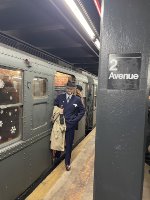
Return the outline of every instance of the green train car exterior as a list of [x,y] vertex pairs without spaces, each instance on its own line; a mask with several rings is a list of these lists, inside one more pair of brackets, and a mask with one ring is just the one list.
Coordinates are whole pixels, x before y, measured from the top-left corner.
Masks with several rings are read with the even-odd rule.
[[74,146],[78,144],[85,136],[87,131],[92,129],[95,124],[96,101],[97,78],[89,74],[80,73],[69,68],[64,67],[60,64],[53,63],[12,47],[0,43],[0,125],[0,198],[3,200],[12,200],[18,197],[28,188],[45,172],[54,167],[54,165],[50,149],[50,135],[52,126],[50,120],[52,114],[54,99],[60,93],[65,91],[65,85],[67,77],[75,80],[77,84],[81,84],[83,88],[83,96],[86,109],[86,113],[80,122],[76,131],[74,143]]

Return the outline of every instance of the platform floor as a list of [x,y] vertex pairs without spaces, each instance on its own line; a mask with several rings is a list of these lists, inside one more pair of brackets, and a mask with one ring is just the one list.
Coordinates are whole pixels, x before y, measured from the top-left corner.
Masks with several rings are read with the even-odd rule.
[[[71,171],[66,171],[64,165],[64,161],[60,163],[56,169],[32,192],[26,199],[27,200],[93,200],[93,181],[94,167],[95,135],[95,128],[74,150],[72,156],[72,163],[71,167],[72,167]],[[145,166],[145,177],[143,195],[143,200],[150,200],[150,173],[149,175],[148,171],[150,168],[149,166]]]

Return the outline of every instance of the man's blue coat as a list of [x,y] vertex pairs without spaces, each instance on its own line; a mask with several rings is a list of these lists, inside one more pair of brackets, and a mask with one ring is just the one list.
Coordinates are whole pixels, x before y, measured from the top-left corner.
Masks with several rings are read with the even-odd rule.
[[58,95],[56,99],[55,98],[54,106],[63,107],[64,109],[64,115],[66,123],[67,129],[67,130],[74,129],[75,129],[78,123],[83,116],[85,112],[85,109],[81,101],[80,97],[78,97],[74,95],[73,94],[68,104],[66,98],[66,94],[67,93]]

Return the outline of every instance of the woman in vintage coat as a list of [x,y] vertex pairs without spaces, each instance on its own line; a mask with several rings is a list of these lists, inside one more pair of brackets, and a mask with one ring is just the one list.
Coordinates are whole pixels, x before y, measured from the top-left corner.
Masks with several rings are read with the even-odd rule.
[[[50,137],[51,142],[50,145],[50,149],[51,149],[55,151],[64,151],[65,141],[65,133],[66,129],[65,118],[61,119],[62,116],[63,118],[63,110],[60,108],[56,106],[54,106],[52,119],[53,125],[52,131],[51,134],[51,139]],[[63,123],[60,121],[63,120]]]

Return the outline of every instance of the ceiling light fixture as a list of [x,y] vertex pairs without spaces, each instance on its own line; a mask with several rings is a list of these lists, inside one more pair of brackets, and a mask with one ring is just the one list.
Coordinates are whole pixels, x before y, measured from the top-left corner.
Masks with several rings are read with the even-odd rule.
[[95,36],[95,35],[93,31],[89,25],[81,12],[73,0],[65,0],[65,1],[72,11],[79,21],[84,28],[85,30],[92,40],[94,40]]
[[100,50],[100,42],[97,38],[94,43],[96,47]]

